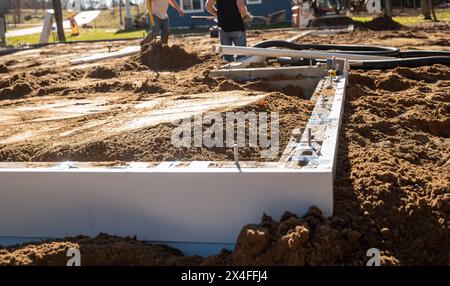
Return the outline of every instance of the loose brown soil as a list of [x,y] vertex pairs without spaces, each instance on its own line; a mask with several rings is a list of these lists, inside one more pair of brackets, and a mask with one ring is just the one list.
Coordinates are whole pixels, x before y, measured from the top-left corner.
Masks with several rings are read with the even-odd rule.
[[[216,97],[229,98],[229,104],[224,103],[204,111],[226,112],[255,111],[276,112],[280,114],[280,155],[287,144],[292,130],[303,127],[313,107],[313,102],[303,99],[301,90],[293,88],[284,93],[258,83],[247,84],[233,82],[224,78],[214,79],[208,75],[208,70],[221,62],[219,58],[211,57],[186,70],[175,73],[155,73],[151,70],[145,69],[139,63],[124,60],[113,65],[101,66],[80,70],[56,73],[40,70],[34,72],[17,74],[2,80],[3,88],[0,92],[3,99],[19,99],[15,101],[0,101],[0,108],[4,109],[0,121],[2,128],[0,135],[0,161],[118,161],[208,160],[229,160],[233,158],[229,148],[188,148],[181,150],[172,146],[171,141],[172,130],[177,127],[170,122],[186,117],[185,113],[181,112],[163,121],[155,121],[150,117],[158,111],[167,112],[172,108],[188,107],[192,103],[208,102]],[[242,160],[260,160],[260,150],[253,148],[241,148]],[[203,98],[198,94],[211,93],[211,99]],[[136,66],[138,71],[130,71],[129,65]],[[260,96],[264,96],[266,104],[262,105]],[[215,96],[214,92],[222,92]]]
[[118,76],[118,75],[117,71],[111,68],[104,67],[100,66],[97,66],[90,71],[88,75],[90,78],[101,79],[108,79],[113,78]]
[[198,265],[203,259],[199,257],[184,257],[180,251],[164,245],[151,245],[138,241],[134,238],[123,238],[111,236],[104,234],[99,234],[96,238],[92,238],[80,236],[73,238],[69,238],[62,241],[53,241],[43,242],[38,245],[29,245],[19,248],[0,249],[0,266],[9,265],[14,265],[23,266],[27,265],[46,266],[57,266],[66,265],[67,261],[67,253],[69,249],[79,249],[83,256],[82,261],[83,265],[88,266],[102,265],[109,266],[153,266],[176,265]]
[[9,70],[6,65],[2,64],[0,64],[0,73],[8,73],[9,71]]
[[[439,65],[419,68],[399,68],[387,71],[352,71],[346,97],[345,110],[339,142],[339,151],[335,187],[334,216],[325,219],[315,207],[303,218],[288,212],[278,221],[264,214],[260,224],[244,226],[238,238],[235,251],[206,258],[186,257],[171,248],[150,246],[130,239],[102,236],[95,240],[84,238],[69,238],[59,242],[49,242],[0,250],[0,265],[23,264],[65,264],[64,250],[71,246],[89,249],[85,265],[354,265],[366,265],[368,248],[377,248],[382,251],[382,265],[450,265],[450,133],[450,68]],[[190,94],[217,91],[262,92],[248,85],[209,77],[207,70],[221,62],[219,58],[212,58],[183,71],[156,73],[134,62],[118,61],[110,65],[119,73],[119,77],[105,80],[93,79],[88,76],[91,66],[50,73],[42,78],[31,73],[44,67],[33,67],[26,71],[20,68],[21,62],[9,67],[10,73],[0,76],[0,88],[6,97],[19,99],[0,101],[0,108],[31,102],[39,105],[60,98],[88,99],[105,97],[125,106],[129,103],[160,96],[185,96]],[[29,139],[0,146],[0,157],[2,161],[77,158],[75,154],[91,154],[89,159],[106,158],[111,159],[154,159],[150,153],[140,153],[132,142],[143,140],[143,146],[154,146],[155,134],[164,134],[165,127],[159,130],[148,127],[88,141],[75,145],[62,141],[64,148],[47,146],[55,137],[41,141]],[[450,49],[441,44],[448,36],[448,24],[429,24],[401,30],[376,32],[360,31],[350,34],[303,37],[302,42],[359,44],[363,43],[422,49]],[[276,110],[287,115],[286,122],[298,120],[294,115],[310,109],[308,100],[286,93],[276,92],[269,95],[267,110]],[[33,89],[19,96],[8,90],[23,82],[28,83]],[[83,126],[83,122],[97,115],[89,114],[77,119],[64,119],[67,126]],[[224,159],[227,152],[203,153],[199,157]],[[258,41],[280,34],[257,34]],[[208,49],[196,46],[195,51],[200,57]],[[261,102],[256,101],[247,108],[261,108]],[[27,124],[29,113],[23,113],[23,121]],[[187,43],[203,39],[182,39]],[[286,108],[297,108],[290,113]],[[169,152],[161,157],[175,155]],[[110,117],[101,117],[108,122]]]
[[141,62],[145,65],[152,69],[157,70],[164,70],[171,69],[180,70],[188,68],[196,65],[203,61],[194,53],[190,53],[178,45],[174,45],[170,46],[161,44],[161,41],[156,43],[150,44],[144,46],[140,55]]
[[392,18],[384,16],[380,16],[375,18],[370,21],[363,23],[358,26],[362,27],[370,29],[368,30],[379,31],[394,30],[398,30],[402,28],[402,25],[392,19]]
[[[228,257],[227,263],[242,265],[330,265],[342,264],[364,265],[367,260],[366,251],[374,247],[382,250],[382,265],[449,265],[450,209],[450,68],[438,65],[412,69],[400,68],[387,72],[375,71],[369,72],[353,71],[350,78],[339,150],[335,190],[334,216],[325,219],[317,209],[313,209],[303,219],[287,212],[279,222],[264,215],[261,224],[246,226],[239,235],[235,252]],[[409,82],[410,84],[392,88],[396,82]]]
[[[35,66],[24,68],[21,61],[7,60],[13,72],[0,77],[0,108],[4,112],[0,119],[0,161],[37,161],[41,162],[68,161],[95,161],[99,162],[124,161],[207,160],[232,160],[231,147],[215,148],[174,148],[170,142],[172,131],[176,126],[171,122],[191,115],[186,112],[174,112],[179,108],[214,100],[225,101],[216,107],[203,110],[221,113],[243,111],[255,111],[276,112],[280,114],[280,156],[288,142],[291,130],[303,127],[313,107],[313,103],[304,99],[302,91],[293,87],[279,91],[269,86],[256,82],[251,84],[234,82],[223,78],[213,79],[208,72],[224,63],[219,57],[203,53],[199,48],[210,49],[209,43],[205,46],[193,45],[195,49],[190,51],[177,44],[169,46],[158,43],[144,47],[140,55],[93,64],[69,67],[62,62],[58,65],[46,66],[50,59],[41,56],[60,55],[67,47],[57,45],[50,51],[37,50],[40,56]],[[260,150],[256,148],[240,148],[241,160],[260,160]],[[159,111],[177,113],[172,117],[159,121],[151,119]],[[265,96],[267,104],[261,105],[261,96]],[[79,56],[83,55],[85,46],[81,45]],[[211,94],[210,99],[199,96],[206,93]],[[116,49],[122,48],[120,41]],[[75,53],[68,56],[75,57]]]

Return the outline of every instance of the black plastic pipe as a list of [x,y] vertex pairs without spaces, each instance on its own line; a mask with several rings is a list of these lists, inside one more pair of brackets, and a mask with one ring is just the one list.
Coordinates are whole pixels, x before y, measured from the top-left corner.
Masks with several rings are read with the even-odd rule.
[[359,63],[351,63],[350,66],[351,69],[390,69],[400,67],[411,67],[409,68],[418,67],[439,64],[450,66],[450,57],[442,56],[433,56],[429,57],[404,58],[398,58],[386,61],[387,60],[371,60],[363,61]]
[[269,40],[257,44],[253,47],[262,48],[271,48],[269,47],[285,48],[293,50],[306,50],[311,49],[316,50],[327,51],[331,50],[335,53],[358,54],[366,55],[387,56],[392,56],[394,57],[399,56],[400,51],[398,48],[390,47],[371,46],[363,45],[336,45],[314,44],[304,44],[294,43],[286,41],[276,40]]
[[408,58],[427,57],[432,57],[439,56],[450,57],[450,51],[443,51],[425,50],[409,50],[405,51],[401,51],[399,56],[402,58]]
[[[337,54],[341,53],[367,55],[373,55],[393,57],[392,59],[386,60],[364,60],[351,62],[350,67],[354,69],[389,69],[399,67],[417,67],[436,64],[450,65],[450,51],[417,50],[401,51],[397,48],[389,47],[354,45],[334,45],[312,44],[301,44],[284,41],[266,41],[253,46],[260,48],[271,48],[269,47],[285,48],[295,50],[304,50],[308,49],[319,50],[331,50]],[[278,62],[284,64],[301,66],[315,64],[320,61],[316,60],[304,59],[278,58]]]

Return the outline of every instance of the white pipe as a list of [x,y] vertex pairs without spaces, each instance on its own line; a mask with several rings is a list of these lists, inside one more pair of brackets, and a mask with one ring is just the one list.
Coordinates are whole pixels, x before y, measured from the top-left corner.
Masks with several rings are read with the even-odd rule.
[[382,60],[393,59],[388,57],[365,55],[351,54],[339,53],[327,52],[313,51],[309,51],[301,50],[303,51],[284,49],[263,48],[247,47],[231,46],[221,45],[213,45],[213,51],[220,54],[238,55],[247,56],[281,57],[303,58],[306,59],[328,59],[333,57],[337,57],[342,59],[353,60],[367,60],[371,59],[375,60]]
[[96,62],[108,59],[114,58],[118,58],[127,56],[135,54],[139,52],[141,47],[137,46],[130,46],[116,52],[100,53],[93,54],[91,55],[86,57],[74,59],[69,61],[70,65],[75,65],[89,63]]

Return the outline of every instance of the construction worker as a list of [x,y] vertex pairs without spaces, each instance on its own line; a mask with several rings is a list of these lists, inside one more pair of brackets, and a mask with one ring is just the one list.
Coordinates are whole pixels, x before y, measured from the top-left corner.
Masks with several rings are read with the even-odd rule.
[[161,41],[164,45],[168,43],[169,35],[169,19],[167,13],[168,7],[169,9],[169,4],[177,11],[180,17],[184,17],[184,12],[178,4],[176,0],[146,0],[151,2],[151,11],[148,12],[153,14],[154,24],[153,26],[147,35],[141,43],[141,45],[151,42],[155,37],[159,32],[161,37]]
[[75,18],[75,17],[77,14],[76,12],[72,10],[68,10],[68,12],[67,19],[69,20],[71,27],[71,36],[78,36],[79,34],[79,27]]
[[[218,25],[220,29],[219,34],[220,41],[222,45],[247,46],[247,40],[244,22],[248,22],[252,20],[252,17],[248,11],[246,6],[243,0],[207,0],[206,5],[206,10],[211,14],[217,17],[218,21]],[[234,55],[225,55],[224,59],[229,62],[234,61]]]

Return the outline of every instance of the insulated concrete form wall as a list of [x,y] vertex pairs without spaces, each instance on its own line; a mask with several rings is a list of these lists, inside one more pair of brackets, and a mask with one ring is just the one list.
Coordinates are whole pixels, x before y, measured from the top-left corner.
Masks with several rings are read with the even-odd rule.
[[285,210],[304,212],[313,203],[331,215],[332,197],[332,180],[331,173],[305,172],[298,170],[275,170],[253,169],[239,173],[236,169],[194,170],[190,172],[185,170],[168,169],[164,171],[146,170],[70,170],[64,171],[31,170],[3,170],[0,174],[1,187],[0,192],[0,236],[49,237],[61,237],[81,234],[95,236],[100,232],[118,235],[137,235],[139,239],[154,241],[212,242],[234,242],[242,226],[247,223],[258,223],[264,212],[279,218]]
[[[0,168],[0,236],[51,237],[62,237],[82,234],[93,236],[101,232],[119,235],[137,235],[139,239],[153,241],[218,242],[233,243],[243,224],[259,222],[264,212],[278,219],[287,210],[302,215],[313,205],[318,206],[328,217],[333,213],[333,179],[336,162],[339,126],[343,111],[346,77],[333,82],[335,93],[326,113],[321,103],[316,105],[311,118],[319,117],[323,118],[321,149],[317,164],[300,167],[281,161],[273,163],[259,164],[256,168],[244,162],[239,170],[231,162],[225,162],[222,168],[212,162],[194,162],[186,166],[164,163],[156,167],[107,168],[103,167],[83,168],[57,167],[19,168]],[[320,99],[318,95],[312,98]]]

